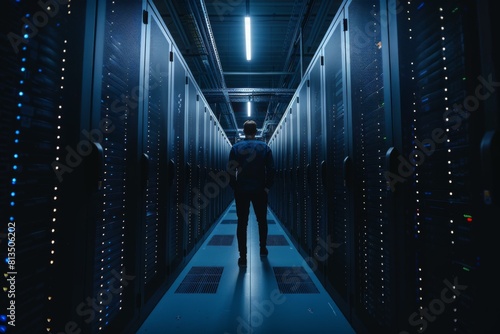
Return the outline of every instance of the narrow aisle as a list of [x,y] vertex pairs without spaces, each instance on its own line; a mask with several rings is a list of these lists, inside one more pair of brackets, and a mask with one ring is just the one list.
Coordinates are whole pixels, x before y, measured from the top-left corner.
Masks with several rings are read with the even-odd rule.
[[233,202],[206,240],[139,329],[136,334],[167,333],[205,333],[230,334],[251,333],[255,334],[282,333],[355,333],[352,328],[289,239],[274,215],[268,210],[269,233],[268,244],[269,256],[262,259],[259,255],[258,226],[252,207],[250,213],[248,228],[248,266],[240,269],[237,264],[238,256],[236,234],[236,210]]

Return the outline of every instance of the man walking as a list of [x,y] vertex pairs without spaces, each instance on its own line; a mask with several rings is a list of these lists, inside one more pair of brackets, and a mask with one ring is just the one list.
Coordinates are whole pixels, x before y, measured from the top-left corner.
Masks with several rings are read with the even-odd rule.
[[260,256],[268,256],[267,243],[268,226],[267,221],[267,214],[268,192],[274,181],[275,170],[273,157],[271,149],[265,142],[254,139],[257,132],[257,126],[254,121],[250,120],[244,123],[243,129],[246,139],[233,145],[229,155],[229,161],[237,166],[235,175],[231,174],[230,185],[234,191],[237,215],[238,219],[237,230],[237,236],[239,255],[238,266],[246,266],[247,262],[247,231],[250,203],[252,203],[258,224],[259,232]]

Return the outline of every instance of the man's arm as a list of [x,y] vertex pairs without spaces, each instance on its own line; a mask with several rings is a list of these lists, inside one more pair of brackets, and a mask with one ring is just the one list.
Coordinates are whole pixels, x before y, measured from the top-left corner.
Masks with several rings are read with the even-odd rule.
[[268,153],[267,151],[265,159],[266,170],[266,174],[265,187],[267,193],[274,183],[274,179],[276,171],[275,169],[273,156],[272,151],[269,147],[268,149]]
[[229,155],[229,159],[227,167],[228,172],[230,176],[230,180],[229,184],[232,189],[235,190],[236,186],[236,169],[238,164],[236,160],[236,156],[234,150],[234,148],[231,148]]

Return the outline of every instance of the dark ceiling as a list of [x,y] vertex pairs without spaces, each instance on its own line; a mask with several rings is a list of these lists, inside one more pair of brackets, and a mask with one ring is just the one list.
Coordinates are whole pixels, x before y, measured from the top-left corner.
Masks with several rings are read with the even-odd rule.
[[[260,0],[153,0],[176,44],[204,95],[232,143],[240,135],[243,123],[250,118],[256,121],[260,130],[259,134],[267,140],[272,134],[301,80],[301,75],[307,68],[343,0],[282,0],[276,1]],[[251,18],[252,34],[252,59],[247,62],[245,52],[244,17],[248,13]],[[247,114],[247,103],[249,99],[253,101],[251,118]]]

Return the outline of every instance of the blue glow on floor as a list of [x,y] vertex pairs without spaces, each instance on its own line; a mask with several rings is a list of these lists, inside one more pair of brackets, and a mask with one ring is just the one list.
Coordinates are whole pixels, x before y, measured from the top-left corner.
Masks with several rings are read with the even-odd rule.
[[[236,334],[327,333],[351,334],[355,332],[329,295],[322,286],[309,266],[290,241],[276,217],[268,210],[268,219],[275,219],[277,224],[269,224],[269,235],[282,235],[288,240],[289,246],[268,246],[269,256],[263,258],[259,257],[258,227],[252,207],[248,227],[248,265],[246,269],[240,269],[237,264],[238,255],[236,235],[231,246],[212,246],[208,244],[213,235],[236,234],[236,224],[217,224],[204,243],[196,253],[138,330],[136,334],[183,333],[189,334],[198,333]],[[174,293],[193,266],[223,266],[224,268],[216,293],[194,294]],[[281,294],[272,268],[277,266],[303,267],[320,292],[303,294],[293,293]],[[233,202],[222,219],[236,219]]]

